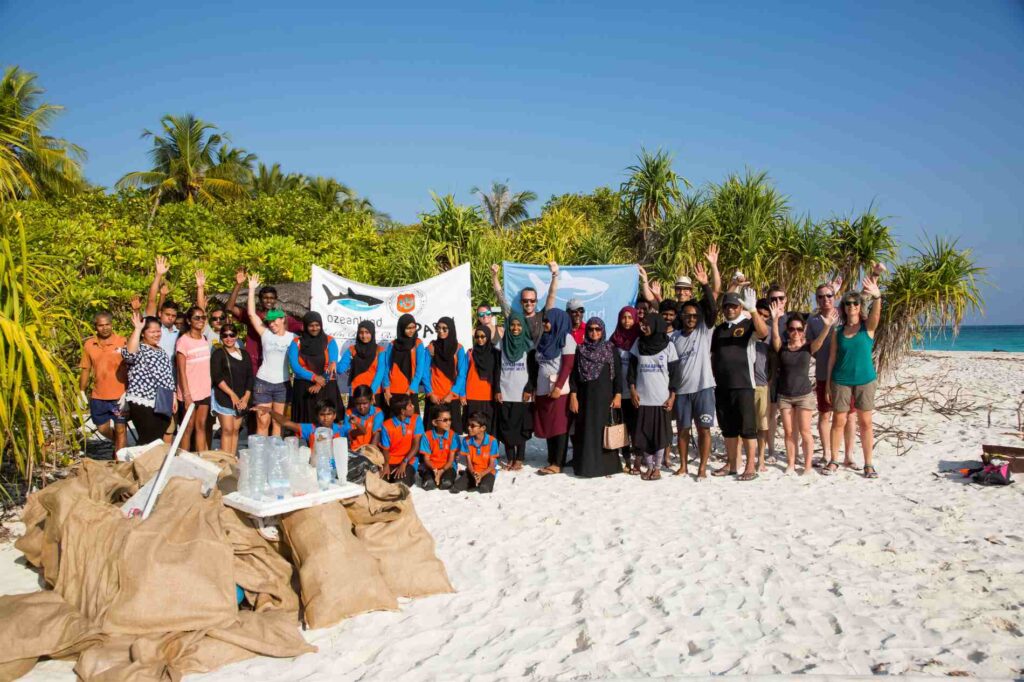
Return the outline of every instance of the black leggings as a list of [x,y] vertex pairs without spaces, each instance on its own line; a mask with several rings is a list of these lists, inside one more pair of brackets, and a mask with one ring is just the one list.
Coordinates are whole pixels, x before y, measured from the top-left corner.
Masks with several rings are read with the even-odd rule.
[[569,438],[568,434],[561,434],[561,435],[550,437],[546,439],[549,465],[557,466],[560,468],[564,466],[567,454],[568,444]]
[[513,445],[505,444],[506,457],[509,462],[523,461],[525,457],[526,443],[522,443],[517,445]]
[[137,444],[146,444],[163,438],[170,423],[170,416],[155,413],[152,407],[130,403],[130,417],[137,430]]
[[449,491],[453,494],[466,491],[472,491],[485,494],[493,492],[495,481],[495,474],[488,474],[482,477],[479,484],[476,484],[475,480],[465,469],[459,476]]

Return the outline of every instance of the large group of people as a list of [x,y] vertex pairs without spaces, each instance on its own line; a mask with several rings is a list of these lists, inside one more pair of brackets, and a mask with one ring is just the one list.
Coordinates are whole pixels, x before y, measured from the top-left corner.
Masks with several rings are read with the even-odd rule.
[[[329,427],[355,449],[372,444],[383,451],[385,477],[428,489],[492,492],[500,469],[522,470],[530,438],[544,438],[548,462],[536,473],[551,476],[571,468],[578,478],[626,473],[657,481],[664,472],[688,475],[692,441],[696,480],[724,476],[753,481],[774,457],[776,426],[781,416],[786,473],[830,475],[845,467],[874,479],[872,419],[876,378],[872,349],[882,307],[875,269],[864,278],[861,291],[843,290],[841,280],[820,284],[811,315],[789,309],[785,288],[772,283],[760,299],[751,283],[737,271],[723,292],[716,247],[711,246],[691,275],[680,275],[668,297],[642,268],[638,303],[622,308],[614,321],[587,315],[584,303],[572,298],[564,310],[555,306],[560,268],[550,262],[551,283],[542,306],[535,288],[519,291],[519,310],[510,307],[492,265],[494,293],[500,306],[502,324],[491,305],[478,305],[471,340],[462,345],[452,316],[428,321],[437,336],[425,344],[419,322],[410,314],[400,316],[393,340],[381,344],[373,322],[360,322],[355,339],[330,337],[317,311],[296,319],[280,309],[276,290],[240,268],[225,305],[209,305],[203,271],[196,271],[196,302],[184,309],[167,298],[168,261],[158,256],[144,309],[140,297],[132,299],[133,332],[127,339],[114,333],[112,313],[100,312],[94,318],[95,335],[83,342],[80,384],[95,428],[118,448],[126,446],[129,420],[139,442],[170,440],[180,428],[183,447],[200,451],[213,447],[213,421],[218,422],[220,450],[236,453],[241,432],[311,438],[316,427]],[[724,440],[725,464],[709,471],[715,424]],[[822,456],[815,461],[811,422],[816,411]],[[864,467],[854,464],[852,449],[859,433]],[[247,284],[246,305],[236,302]]]

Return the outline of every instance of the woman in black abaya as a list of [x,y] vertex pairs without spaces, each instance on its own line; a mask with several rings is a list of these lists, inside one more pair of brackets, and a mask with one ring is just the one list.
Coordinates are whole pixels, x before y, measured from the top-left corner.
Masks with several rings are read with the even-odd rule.
[[603,449],[604,428],[609,422],[610,411],[621,407],[621,378],[620,363],[613,344],[606,339],[605,326],[601,318],[593,317],[586,323],[584,342],[576,349],[576,359],[570,379],[570,411],[576,414],[575,426],[573,469],[577,477],[605,476],[623,472],[618,451]]

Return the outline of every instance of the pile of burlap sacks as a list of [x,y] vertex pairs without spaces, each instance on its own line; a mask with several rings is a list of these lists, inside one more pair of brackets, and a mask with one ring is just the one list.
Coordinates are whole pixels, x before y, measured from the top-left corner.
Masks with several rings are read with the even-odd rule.
[[[14,679],[29,672],[40,658],[76,659],[74,670],[84,680],[176,680],[186,673],[204,672],[254,656],[292,657],[317,650],[301,637],[300,624],[320,629],[362,612],[398,609],[397,598],[453,592],[444,566],[436,556],[433,539],[419,520],[405,486],[386,483],[373,473],[367,474],[365,495],[294,512],[283,517],[281,542],[270,542],[239,513],[223,505],[221,496],[235,488],[237,472],[235,457],[215,450],[199,455],[222,466],[218,488],[203,497],[200,481],[174,478],[167,483],[149,519],[125,519],[118,507],[158,472],[167,447],[156,447],[128,464],[84,460],[72,475],[29,496],[23,514],[27,533],[15,543],[29,564],[39,568],[48,589],[34,593],[0,597],[0,680]],[[368,447],[362,453],[382,464],[380,452]],[[246,595],[240,607],[236,584]]]

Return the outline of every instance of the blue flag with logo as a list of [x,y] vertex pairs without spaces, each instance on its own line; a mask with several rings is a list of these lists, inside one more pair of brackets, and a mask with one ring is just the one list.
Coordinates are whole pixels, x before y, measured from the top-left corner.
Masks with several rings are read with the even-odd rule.
[[[556,292],[556,307],[564,309],[570,299],[578,299],[585,306],[585,319],[596,316],[605,321],[608,337],[616,327],[618,311],[623,307],[634,305],[637,299],[639,273],[636,265],[595,265],[591,266],[560,266],[558,285]],[[520,292],[528,286],[537,290],[538,309],[543,305],[548,293],[550,281],[550,271],[546,265],[532,265],[504,261],[503,265],[505,297],[514,310],[521,311]]]

